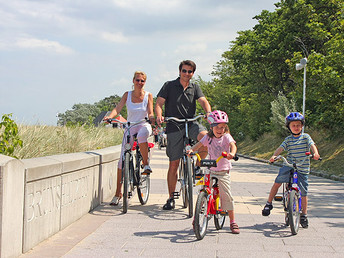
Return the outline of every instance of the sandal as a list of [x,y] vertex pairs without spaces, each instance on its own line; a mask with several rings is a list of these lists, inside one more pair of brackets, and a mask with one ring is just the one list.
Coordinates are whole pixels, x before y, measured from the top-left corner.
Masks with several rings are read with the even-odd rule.
[[110,203],[111,206],[117,206],[118,205],[121,198],[122,198],[121,194],[118,198],[118,196],[114,196],[111,202]]
[[234,222],[233,221],[230,225],[230,228],[233,234],[239,234],[240,232],[238,225]]

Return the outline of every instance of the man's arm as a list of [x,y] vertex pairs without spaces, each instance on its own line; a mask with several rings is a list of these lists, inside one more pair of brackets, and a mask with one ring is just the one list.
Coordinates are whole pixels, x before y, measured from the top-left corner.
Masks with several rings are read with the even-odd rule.
[[160,127],[162,122],[163,122],[162,112],[162,108],[165,103],[165,99],[161,97],[157,97],[155,108],[156,117],[156,121],[159,127]]
[[204,111],[205,111],[207,115],[211,112],[211,107],[208,101],[205,97],[200,97],[198,100],[198,101],[202,107]]

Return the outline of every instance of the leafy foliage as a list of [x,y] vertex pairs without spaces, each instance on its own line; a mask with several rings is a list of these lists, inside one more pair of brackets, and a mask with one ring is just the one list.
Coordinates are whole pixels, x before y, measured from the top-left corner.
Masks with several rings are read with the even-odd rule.
[[291,100],[289,100],[281,93],[280,92],[276,99],[271,102],[271,110],[272,112],[271,123],[275,132],[276,132],[281,136],[285,136],[290,133],[289,132],[286,127],[285,124],[285,117],[291,112],[295,110],[296,110],[296,106],[295,101]]
[[344,116],[343,79],[344,56],[342,51],[344,47],[344,28],[343,1],[335,0],[301,0],[297,1],[282,1],[275,4],[276,8],[275,12],[263,11],[254,18],[259,22],[253,29],[239,32],[237,38],[232,42],[229,50],[223,53],[222,58],[217,64],[212,74],[215,78],[209,83],[204,83],[203,86],[216,107],[225,111],[229,114],[231,130],[234,134],[246,136],[255,139],[265,132],[277,129],[272,125],[274,121],[271,105],[274,105],[275,115],[283,110],[286,100],[282,101],[279,96],[285,96],[289,101],[295,101],[294,111],[301,111],[303,94],[303,72],[295,70],[295,65],[304,57],[308,57],[307,70],[307,89],[306,116],[307,124],[315,128],[330,128],[332,135],[343,135]]
[[[58,121],[58,125],[65,125],[69,126],[82,125],[92,125],[95,118],[103,111],[111,111],[117,104],[120,101],[121,97],[115,95],[113,96],[107,97],[100,101],[93,104],[75,104],[70,111],[69,109],[64,113],[59,113],[58,116],[59,120]],[[124,107],[121,112],[122,117],[126,117],[126,107]]]
[[16,158],[17,157],[13,154],[15,150],[15,148],[19,146],[22,147],[23,143],[18,134],[18,128],[16,123],[10,118],[13,114],[5,114],[2,116],[2,120],[0,123],[0,153],[4,155],[11,156]]

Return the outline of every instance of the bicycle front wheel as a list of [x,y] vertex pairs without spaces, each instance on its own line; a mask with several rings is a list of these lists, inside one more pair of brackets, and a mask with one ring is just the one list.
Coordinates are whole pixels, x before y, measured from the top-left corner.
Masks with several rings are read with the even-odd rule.
[[184,176],[185,174],[185,165],[183,157],[180,161],[179,170],[179,177],[178,181],[180,182],[180,195],[182,196],[183,206],[181,207],[185,208],[187,207],[188,197],[187,199],[186,186],[186,180]]
[[208,206],[207,193],[203,191],[201,191],[198,196],[195,209],[195,214],[193,224],[193,228],[196,236],[198,240],[199,240],[203,239],[206,234],[208,223],[208,213],[207,215]]
[[137,191],[139,200],[142,205],[146,204],[148,200],[150,191],[150,176],[148,175],[141,175],[140,178],[139,187],[138,185]]
[[289,222],[292,234],[295,235],[297,234],[299,229],[300,223],[300,197],[299,193],[295,190],[293,190],[290,192],[288,205]]
[[125,154],[124,167],[122,168],[123,178],[123,213],[127,213],[128,208],[129,204],[129,182],[130,164],[130,153],[128,152],[126,153]]
[[193,173],[191,159],[188,155],[186,158],[185,170],[186,186],[186,193],[188,200],[188,216],[191,218],[193,215],[193,177]]

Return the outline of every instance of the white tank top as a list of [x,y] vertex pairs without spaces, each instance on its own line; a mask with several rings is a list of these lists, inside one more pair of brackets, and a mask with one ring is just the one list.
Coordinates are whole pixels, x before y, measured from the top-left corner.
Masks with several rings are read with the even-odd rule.
[[148,92],[145,92],[145,94],[142,102],[138,103],[134,103],[131,101],[132,91],[128,91],[127,102],[126,100],[127,112],[127,121],[132,122],[140,121],[141,120],[148,116]]

